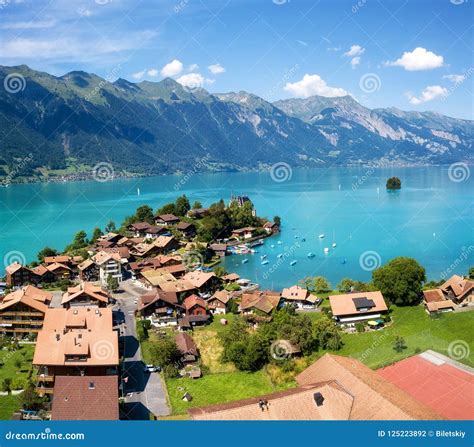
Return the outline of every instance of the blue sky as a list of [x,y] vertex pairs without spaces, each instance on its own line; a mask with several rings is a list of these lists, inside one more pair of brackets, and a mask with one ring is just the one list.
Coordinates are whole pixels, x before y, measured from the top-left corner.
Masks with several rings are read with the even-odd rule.
[[162,1],[96,0],[44,1],[40,0],[0,0],[0,65],[27,65],[59,76],[74,69],[93,72],[110,80],[120,77],[136,82],[144,79],[158,81],[166,74],[187,85],[200,85],[212,92],[247,90],[271,101],[292,97],[306,97],[311,95],[340,96],[349,93],[369,108],[393,106],[405,110],[431,110],[461,118],[473,119],[472,0],[352,0],[348,1],[260,0],[184,0]]

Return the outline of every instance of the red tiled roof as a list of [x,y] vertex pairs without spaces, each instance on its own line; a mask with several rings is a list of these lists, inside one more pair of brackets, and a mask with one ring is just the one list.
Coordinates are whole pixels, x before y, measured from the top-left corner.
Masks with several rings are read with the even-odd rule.
[[56,376],[55,380],[51,420],[119,420],[118,391],[118,375],[107,375],[105,376]]

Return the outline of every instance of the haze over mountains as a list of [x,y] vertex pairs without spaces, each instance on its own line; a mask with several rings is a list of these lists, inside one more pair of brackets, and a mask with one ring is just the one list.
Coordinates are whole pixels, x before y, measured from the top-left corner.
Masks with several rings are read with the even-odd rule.
[[393,108],[369,110],[350,96],[335,98],[315,96],[305,99],[291,99],[278,101],[272,104],[248,92],[211,94],[201,88],[190,90],[169,78],[156,83],[145,81],[136,84],[122,79],[110,82],[90,73],[76,71],[57,77],[33,70],[26,66],[0,67],[0,85],[4,86],[6,76],[14,73],[22,75],[25,81],[22,89],[15,93],[0,88],[0,175],[6,175],[26,157],[32,158],[22,169],[22,175],[38,176],[39,168],[58,170],[73,165],[93,166],[100,162],[110,162],[117,171],[150,174],[185,172],[191,170],[233,170],[264,169],[278,162],[286,162],[293,166],[312,167],[379,164],[406,165],[448,164],[458,161],[473,162],[474,121],[456,119],[430,112],[405,112]]

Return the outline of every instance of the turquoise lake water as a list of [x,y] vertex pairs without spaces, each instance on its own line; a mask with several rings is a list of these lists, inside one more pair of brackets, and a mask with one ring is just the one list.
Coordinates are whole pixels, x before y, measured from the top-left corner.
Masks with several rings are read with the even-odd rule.
[[[48,245],[62,250],[77,230],[84,229],[90,234],[95,225],[103,227],[111,218],[118,224],[141,204],[148,204],[155,209],[184,192],[192,201],[199,200],[206,206],[222,197],[227,201],[231,193],[248,195],[253,201],[260,216],[281,216],[283,225],[281,234],[270,239],[254,255],[226,257],[226,268],[266,287],[280,288],[296,282],[303,277],[311,275],[324,275],[335,285],[343,277],[365,280],[370,279],[372,267],[400,255],[415,257],[425,267],[431,280],[455,273],[465,273],[470,265],[474,265],[474,175],[458,183],[450,180],[447,166],[424,168],[401,168],[372,170],[364,168],[342,168],[310,170],[294,170],[287,181],[275,182],[269,173],[189,174],[183,177],[173,176],[123,180],[101,183],[95,181],[53,184],[12,185],[7,188],[0,188],[0,251],[3,271],[5,261],[23,257],[32,262],[40,248]],[[385,192],[385,180],[392,175],[401,177],[403,190],[393,193]],[[266,254],[269,264],[262,265],[261,256]],[[314,258],[307,258],[309,251],[315,254]],[[324,239],[319,239],[318,234],[326,234]],[[323,253],[326,246],[330,252]],[[279,261],[278,254],[284,254]]]

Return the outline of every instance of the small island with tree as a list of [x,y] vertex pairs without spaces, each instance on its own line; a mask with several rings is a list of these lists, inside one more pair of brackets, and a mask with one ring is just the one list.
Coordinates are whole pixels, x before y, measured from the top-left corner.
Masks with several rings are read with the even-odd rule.
[[401,180],[397,177],[392,177],[388,179],[386,183],[386,189],[389,190],[394,191],[392,190],[397,190],[401,189]]

